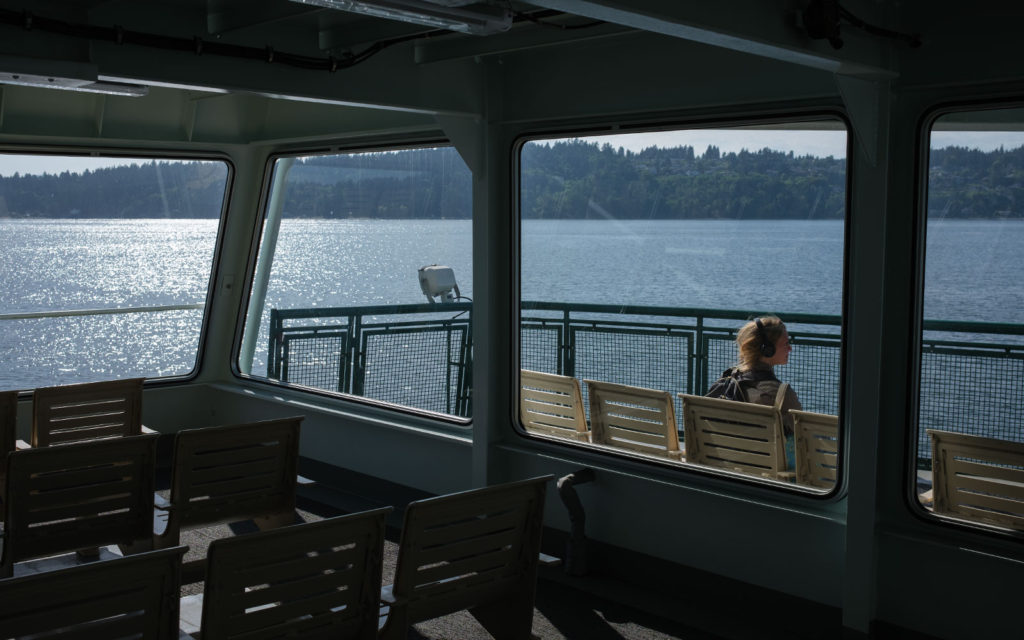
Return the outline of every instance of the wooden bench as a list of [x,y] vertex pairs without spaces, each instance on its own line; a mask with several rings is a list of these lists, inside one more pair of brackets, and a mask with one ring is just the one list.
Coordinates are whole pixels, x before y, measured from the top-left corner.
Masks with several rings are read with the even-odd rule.
[[606,382],[585,380],[589,397],[592,443],[614,447],[677,460],[682,459],[683,453],[680,449],[674,404],[669,392]]
[[589,437],[579,381],[574,377],[524,370],[520,371],[520,415],[524,428],[529,432],[581,441],[588,441]]
[[[18,395],[18,391],[5,391],[0,393],[0,500],[4,500],[4,492],[7,464],[7,454],[16,448],[16,422]],[[0,517],[2,517],[2,511],[0,511]]]
[[186,547],[176,547],[42,573],[0,580],[0,635],[4,638],[30,638],[34,640],[137,638],[144,640],[177,640],[180,581],[180,563]]
[[1011,528],[1024,532],[1024,443],[929,429],[928,433],[932,442],[932,458],[934,513]]
[[728,470],[744,474],[776,479],[792,479],[793,473],[787,470],[781,412],[781,407],[789,384],[782,383],[773,406],[686,394],[679,394],[683,401],[684,425],[684,440],[687,462]]
[[4,503],[5,515],[2,555],[0,559],[0,576],[11,576],[15,571],[15,563],[56,554],[117,544],[126,549],[144,551],[152,548],[152,521],[154,505],[156,446],[157,434],[15,451],[8,454],[8,479]]
[[788,413],[793,417],[794,425],[796,481],[799,484],[828,489],[835,486],[837,478],[839,445],[838,416],[797,410],[792,410]]
[[203,640],[221,640],[248,638],[300,638],[304,640],[373,640],[377,635],[386,517],[392,507],[215,540],[209,547],[204,593],[182,599],[181,629]]
[[[179,431],[176,435],[172,458],[170,495],[168,501],[157,501],[156,548],[178,546],[182,530],[251,520],[262,530],[295,523],[295,500],[301,416],[287,418]],[[202,560],[185,564],[185,581],[198,580],[202,573]]]
[[546,487],[551,475],[411,502],[406,509],[398,554],[394,584],[384,588],[381,593],[383,617],[380,638],[405,640],[411,624],[467,609],[497,640],[526,640],[531,637],[536,577],[543,524],[543,510]]
[[42,447],[96,439],[138,435],[144,432],[141,420],[142,393],[144,379],[137,378],[38,388],[33,391],[32,431],[30,443],[32,447]]

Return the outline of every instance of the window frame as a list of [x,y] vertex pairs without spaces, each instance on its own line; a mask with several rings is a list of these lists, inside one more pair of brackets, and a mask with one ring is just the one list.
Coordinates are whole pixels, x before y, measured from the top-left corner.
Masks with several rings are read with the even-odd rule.
[[993,540],[997,539],[1024,544],[1022,532],[995,524],[958,518],[934,512],[925,508],[918,498],[917,463],[921,425],[921,397],[923,381],[923,349],[928,229],[928,208],[930,188],[931,140],[935,125],[942,117],[954,114],[1015,109],[1024,111],[1024,96],[1008,96],[940,101],[924,110],[917,129],[913,227],[912,294],[913,306],[910,316],[910,380],[908,390],[904,461],[902,495],[907,508],[914,517],[927,525],[949,531],[972,532]]
[[[162,162],[219,162],[224,166],[225,174],[220,210],[216,217],[217,223],[210,261],[210,267],[203,299],[202,317],[199,325],[194,364],[188,372],[166,376],[144,375],[147,386],[153,383],[174,383],[189,382],[197,379],[205,366],[207,341],[209,332],[212,306],[217,295],[216,285],[219,276],[226,229],[236,175],[236,167],[230,155],[219,151],[141,147],[129,148],[102,146],[50,146],[7,144],[0,144],[0,154],[6,155],[39,156],[92,159],[119,159]],[[70,384],[73,382],[55,382],[55,384]]]
[[[361,407],[368,418],[392,419],[399,416],[414,420],[414,425],[465,437],[472,432],[474,417],[472,413],[466,417],[409,406],[369,397],[340,392],[278,380],[251,372],[246,374],[240,367],[247,320],[253,300],[253,290],[273,188],[275,168],[280,160],[303,157],[352,155],[423,149],[450,148],[461,155],[453,142],[437,133],[420,137],[387,138],[358,143],[285,146],[267,155],[258,206],[259,215],[254,216],[248,263],[246,267],[245,289],[239,304],[239,313],[231,359],[231,371],[236,378],[277,390],[286,390],[315,398],[333,405]],[[475,225],[475,211],[471,210],[470,223]],[[467,169],[472,177],[472,169],[466,164]]]
[[[696,479],[725,482],[724,487],[746,486],[766,489],[775,495],[810,499],[821,502],[834,502],[846,494],[848,466],[846,459],[848,444],[846,424],[846,371],[848,367],[846,331],[848,317],[850,238],[852,222],[853,132],[849,118],[842,108],[813,106],[806,109],[759,110],[743,113],[687,118],[666,118],[628,122],[600,122],[524,130],[515,135],[512,148],[511,213],[512,240],[514,244],[513,287],[512,375],[510,422],[515,433],[522,440],[561,452],[570,451],[599,463],[611,460],[636,466],[645,473],[656,472],[672,479]],[[527,143],[634,133],[651,133],[679,130],[722,129],[761,125],[766,127],[813,121],[830,121],[840,125],[846,136],[845,159],[842,276],[842,289],[840,293],[838,416],[838,469],[835,486],[825,491],[815,490],[792,483],[733,472],[727,470],[671,461],[640,453],[611,450],[605,447],[525,431],[520,414],[520,377],[522,350],[522,207],[523,149]]]

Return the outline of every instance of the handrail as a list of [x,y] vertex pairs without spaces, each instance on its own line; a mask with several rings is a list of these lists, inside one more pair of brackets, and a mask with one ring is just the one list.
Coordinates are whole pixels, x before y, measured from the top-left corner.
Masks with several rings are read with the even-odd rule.
[[8,314],[0,314],[0,321],[7,320],[50,318],[123,314],[205,309],[206,303],[193,303],[195,304],[169,305],[100,309],[46,311]]

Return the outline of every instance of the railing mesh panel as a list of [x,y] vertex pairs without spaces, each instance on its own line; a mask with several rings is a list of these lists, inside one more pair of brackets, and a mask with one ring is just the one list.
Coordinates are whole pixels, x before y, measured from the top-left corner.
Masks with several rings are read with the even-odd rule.
[[972,434],[1012,441],[1024,442],[1024,396],[1020,389],[1020,380],[1024,378],[1024,353],[982,352],[947,348],[923,352],[922,367],[919,442],[919,456],[930,457],[931,445],[925,429],[935,429]]
[[524,322],[521,326],[521,368],[547,373],[562,374],[562,360],[559,346],[562,334],[561,325],[543,325],[539,323],[528,323]]
[[307,335],[284,335],[282,340],[284,352],[282,360],[281,381],[321,389],[345,392],[343,367],[347,364],[348,342],[346,333],[319,333]]
[[416,408],[452,414],[456,407],[461,349],[468,329],[464,326],[425,326],[416,328],[367,330],[363,332],[363,361],[362,386],[353,390],[354,394]]

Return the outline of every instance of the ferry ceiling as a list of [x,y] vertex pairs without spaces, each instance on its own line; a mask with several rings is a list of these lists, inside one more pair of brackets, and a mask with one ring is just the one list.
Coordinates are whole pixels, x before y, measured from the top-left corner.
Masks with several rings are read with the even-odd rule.
[[[627,116],[661,111],[799,99],[842,99],[855,120],[871,121],[878,89],[887,83],[973,82],[1019,75],[1012,21],[949,2],[857,0],[733,0],[729,2],[685,2],[678,0],[539,0],[532,2],[441,0],[382,0],[378,3],[343,0],[0,0],[0,133],[116,138],[122,129],[169,141],[243,143],[441,127],[465,118],[509,122],[540,121],[582,114]],[[127,94],[96,93],[75,112],[66,96],[48,123],[45,97],[26,83]],[[979,47],[988,52],[985,65],[965,63]],[[407,22],[408,15],[428,16],[427,24]],[[370,6],[371,15],[351,11],[353,5]]]

